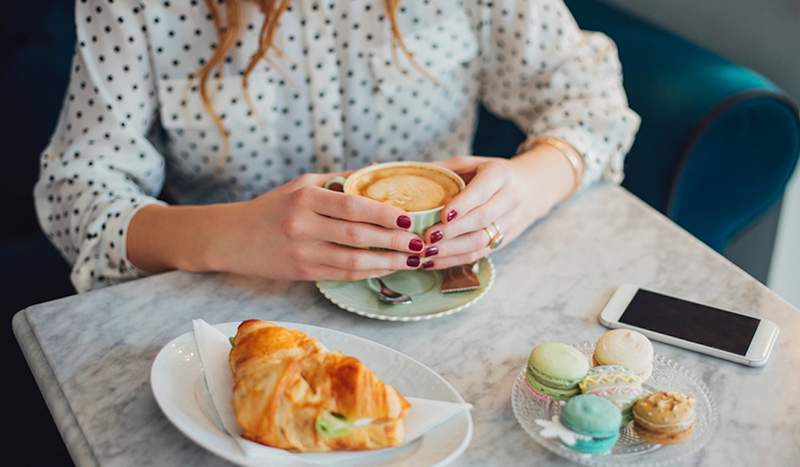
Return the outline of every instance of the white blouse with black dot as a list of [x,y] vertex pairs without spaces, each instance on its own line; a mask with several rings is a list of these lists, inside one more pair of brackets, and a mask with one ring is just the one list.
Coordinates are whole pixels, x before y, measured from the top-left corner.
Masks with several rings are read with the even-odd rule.
[[274,51],[256,67],[248,82],[254,113],[242,93],[241,75],[257,45],[262,16],[253,2],[244,2],[242,34],[225,60],[220,75],[209,81],[214,105],[228,129],[230,146],[226,156],[221,136],[203,106],[196,81],[189,80],[210,57],[219,37],[203,0],[78,0],[76,7],[77,43],[71,80],[57,128],[41,160],[41,177],[35,188],[36,208],[45,232],[73,265],[72,281],[79,292],[143,275],[126,258],[126,228],[134,213],[163,194],[174,202],[199,204],[252,198],[301,174],[354,169],[371,162],[397,160],[436,160],[469,153],[479,100],[496,113],[515,122],[531,136],[552,136],[568,141],[580,151],[586,160],[585,184],[604,178],[618,183],[622,178],[623,159],[638,127],[639,117],[628,108],[615,46],[605,35],[581,31],[561,0],[401,0],[397,19],[406,44],[429,78],[417,71],[400,52],[394,57],[384,0],[294,0],[281,20]]

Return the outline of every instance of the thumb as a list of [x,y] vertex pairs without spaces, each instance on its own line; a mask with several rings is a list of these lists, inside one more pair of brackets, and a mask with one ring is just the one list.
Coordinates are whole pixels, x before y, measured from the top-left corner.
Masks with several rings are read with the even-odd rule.
[[478,161],[474,157],[466,156],[456,156],[451,158],[434,162],[435,164],[449,169],[457,173],[461,173],[474,171]]

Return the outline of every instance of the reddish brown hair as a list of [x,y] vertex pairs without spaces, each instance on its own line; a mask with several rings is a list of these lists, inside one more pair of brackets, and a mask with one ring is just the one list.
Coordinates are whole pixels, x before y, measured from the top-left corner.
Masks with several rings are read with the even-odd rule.
[[[216,0],[204,0],[210,12],[219,38],[219,43],[211,57],[198,71],[200,95],[206,110],[223,136],[225,147],[224,154],[228,153],[228,134],[223,121],[211,103],[208,90],[208,81],[214,69],[222,67],[226,55],[234,44],[241,30],[242,0],[226,0],[224,4],[225,10],[225,22],[223,23]],[[263,59],[272,62],[267,55],[271,48],[279,58],[283,52],[273,46],[280,18],[290,4],[290,0],[251,0],[257,4],[263,16],[263,20],[259,35],[259,47],[251,57],[242,77],[242,86],[246,103],[252,112],[254,108],[248,92],[248,77],[259,61]],[[392,51],[396,63],[396,51],[398,47],[411,64],[424,75],[429,76],[417,63],[403,41],[397,19],[397,11],[399,0],[384,0],[390,24]]]

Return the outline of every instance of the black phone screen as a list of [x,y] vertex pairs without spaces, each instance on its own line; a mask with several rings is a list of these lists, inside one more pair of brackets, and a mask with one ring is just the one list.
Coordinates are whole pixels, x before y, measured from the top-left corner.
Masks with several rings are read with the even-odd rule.
[[744,356],[747,352],[753,337],[759,325],[760,320],[755,318],[687,301],[645,290],[639,289],[619,319],[620,322],[630,325]]

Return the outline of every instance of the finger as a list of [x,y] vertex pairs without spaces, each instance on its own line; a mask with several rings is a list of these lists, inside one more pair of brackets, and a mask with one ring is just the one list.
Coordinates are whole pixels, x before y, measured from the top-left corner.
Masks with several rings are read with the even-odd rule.
[[434,162],[435,164],[452,170],[457,173],[468,172],[474,172],[478,165],[490,159],[491,158],[476,156],[468,156],[462,155],[443,160]]
[[463,216],[487,202],[503,186],[506,181],[506,171],[498,164],[483,164],[478,167],[476,174],[468,184],[465,189],[451,200],[442,211],[441,218],[442,223],[453,222],[459,215]]
[[401,209],[365,197],[349,195],[324,189],[320,187],[308,187],[294,192],[294,202],[306,207],[319,214],[334,218],[377,225],[390,229],[397,229],[410,230],[412,222],[410,215]]
[[327,182],[323,185],[326,189],[337,192],[344,192],[344,186],[341,182],[337,181],[336,181],[329,183]]
[[313,258],[307,257],[306,261],[315,261],[320,264],[334,267],[338,269],[356,271],[379,270],[402,270],[417,269],[421,262],[419,255],[411,255],[402,253],[377,250],[370,250],[354,248],[328,243],[324,243],[314,249]]
[[458,255],[440,258],[427,259],[422,263],[422,268],[428,270],[438,270],[465,264],[470,264],[488,255],[491,250],[487,247],[483,247],[478,250]]
[[303,279],[316,281],[321,280],[356,281],[377,277],[382,277],[390,274],[396,271],[391,270],[377,270],[355,271],[339,269],[330,266],[318,265],[312,269],[311,273],[303,277]]
[[314,221],[314,238],[347,246],[362,248],[380,248],[411,253],[420,253],[424,247],[424,241],[418,236],[412,233],[397,229],[388,229],[370,224],[340,220],[316,214]]
[[489,238],[485,231],[481,230],[459,236],[428,247],[423,251],[422,256],[425,258],[437,257],[442,258],[453,256],[457,256],[479,250],[485,247],[489,244]]
[[309,173],[297,177],[290,182],[298,187],[305,186],[316,186],[321,187],[330,179],[339,176],[346,177],[352,171],[342,171],[344,172],[322,173]]
[[[456,245],[452,248],[443,242],[438,255],[425,255],[427,248],[424,253],[422,269],[443,269],[454,266],[472,263],[492,252],[498,251],[506,246],[523,231],[527,224],[517,215],[513,213],[498,220],[496,224],[507,226],[507,230],[503,231],[504,239],[500,246],[494,250],[489,247],[490,240],[486,232],[482,230],[467,235],[463,235],[450,241],[455,243],[464,240],[463,244]],[[463,248],[467,248],[474,241],[473,245],[477,245],[473,250],[457,252]]]
[[453,239],[464,234],[481,230],[488,227],[494,222],[512,210],[514,206],[514,200],[506,190],[499,191],[487,202],[460,219],[444,224],[438,224],[428,229],[425,234],[428,244],[434,244],[443,239]]

